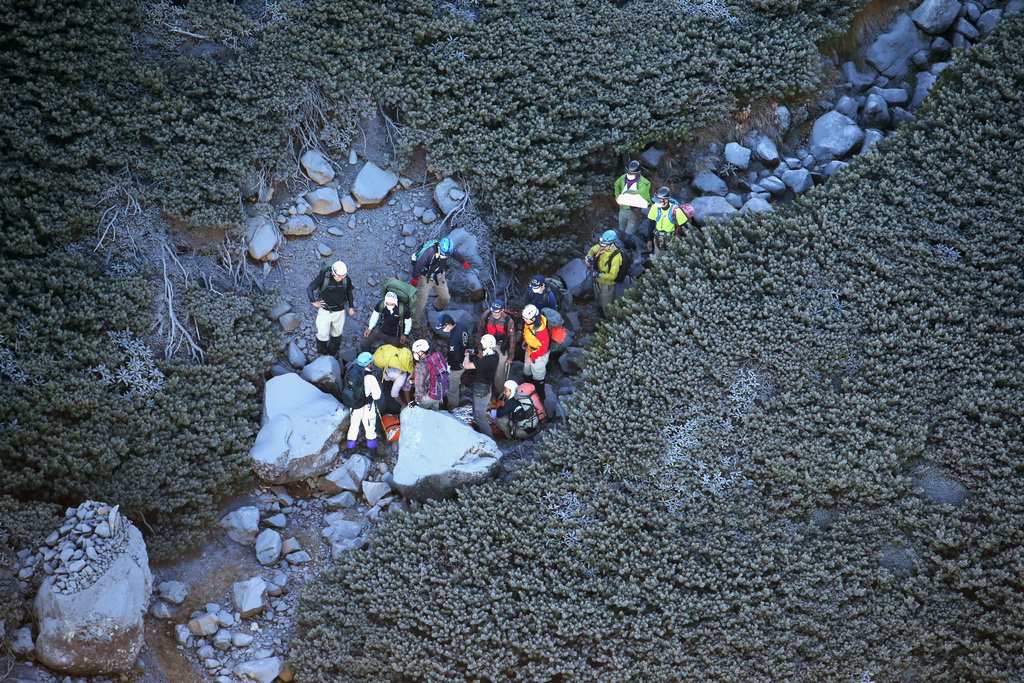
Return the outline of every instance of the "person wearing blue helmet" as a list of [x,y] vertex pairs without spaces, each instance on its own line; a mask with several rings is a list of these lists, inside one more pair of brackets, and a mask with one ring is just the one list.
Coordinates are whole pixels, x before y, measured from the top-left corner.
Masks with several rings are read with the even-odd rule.
[[437,311],[442,311],[447,307],[450,297],[444,271],[453,263],[461,263],[465,270],[469,270],[469,263],[455,247],[450,239],[446,237],[439,240],[429,240],[414,254],[411,275],[411,284],[417,287],[415,308],[413,318],[414,325],[420,326],[429,292],[432,288],[436,295],[434,306]]
[[361,425],[364,430],[368,449],[373,450],[377,447],[376,430],[376,422],[377,410],[375,402],[381,398],[381,389],[378,379],[373,373],[373,354],[364,351],[358,355],[354,363],[347,369],[342,390],[342,404],[351,409],[350,423],[347,434],[346,448],[350,450],[356,447]]
[[616,244],[617,234],[615,230],[608,230],[601,235],[599,243],[594,245],[589,251],[586,258],[588,269],[594,270],[594,293],[598,306],[599,317],[603,318],[609,305],[614,301],[619,272],[623,265],[623,258]]

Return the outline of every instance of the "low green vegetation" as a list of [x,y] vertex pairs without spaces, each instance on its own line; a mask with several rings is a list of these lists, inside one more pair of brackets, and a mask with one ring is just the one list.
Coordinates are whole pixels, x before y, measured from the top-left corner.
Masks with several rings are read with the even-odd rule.
[[298,610],[291,665],[307,681],[882,681],[991,681],[1015,679],[1020,669],[1024,601],[1019,572],[1024,544],[1021,366],[1024,241],[1019,223],[1024,165],[1016,143],[1024,136],[1024,15],[1016,14],[944,72],[919,118],[802,199],[792,211],[751,215],[693,232],[631,291],[595,340],[565,430],[547,434],[539,462],[516,468],[501,481],[382,522],[370,555],[354,553],[307,588]]

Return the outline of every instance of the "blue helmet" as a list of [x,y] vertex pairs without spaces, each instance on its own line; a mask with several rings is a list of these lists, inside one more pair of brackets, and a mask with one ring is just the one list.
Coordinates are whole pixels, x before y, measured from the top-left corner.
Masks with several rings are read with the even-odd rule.
[[438,246],[439,253],[446,256],[450,254],[454,251],[454,247],[452,242],[449,238],[445,237],[439,241]]
[[367,352],[363,352],[358,355],[356,359],[356,363],[361,367],[366,367],[370,365],[373,361],[373,357],[371,353]]
[[615,242],[618,237],[616,231],[612,230],[607,230],[601,235],[600,242],[603,244],[611,244]]

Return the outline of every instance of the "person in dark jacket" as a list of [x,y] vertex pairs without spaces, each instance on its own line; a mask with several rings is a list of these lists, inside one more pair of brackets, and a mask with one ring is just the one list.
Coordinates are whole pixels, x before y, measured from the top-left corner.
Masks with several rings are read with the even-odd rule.
[[416,301],[413,321],[416,326],[420,325],[430,289],[436,293],[434,308],[439,311],[445,310],[450,299],[449,292],[444,273],[452,263],[461,263],[465,270],[469,270],[469,263],[461,253],[455,249],[451,239],[446,237],[438,241],[436,245],[429,246],[423,249],[413,264],[411,274],[411,284],[417,287]]
[[[493,301],[490,307],[481,317],[477,327],[477,338],[482,340],[485,335],[492,335],[496,341],[496,353],[499,358],[497,371],[494,377],[494,385],[496,389],[501,390],[507,377],[508,366],[514,354],[520,339],[515,320],[511,313],[505,309],[505,305],[503,300],[498,299]],[[478,352],[483,352],[482,344],[478,344]]]
[[536,409],[529,396],[518,391],[519,385],[511,379],[504,383],[501,406],[491,412],[491,416],[495,419],[495,423],[507,437],[523,440],[530,438],[539,430],[540,424]]
[[538,309],[549,308],[558,311],[559,309],[558,301],[553,292],[547,284],[546,280],[543,275],[537,274],[531,280],[530,285],[525,297],[525,301],[524,305],[535,305]]
[[459,406],[461,380],[464,370],[464,357],[469,346],[470,335],[468,327],[465,322],[456,323],[450,315],[444,313],[441,317],[437,330],[446,333],[448,337],[448,351],[447,355],[450,371],[450,387],[447,397],[448,409],[451,410]]
[[489,437],[493,436],[490,423],[488,419],[487,407],[492,398],[494,378],[499,366],[499,357],[496,351],[497,342],[494,336],[487,334],[481,338],[482,355],[473,362],[467,356],[463,362],[464,368],[476,371],[473,386],[473,413],[475,425],[479,432]]
[[316,320],[317,351],[319,355],[333,355],[338,352],[347,315],[355,315],[352,278],[347,277],[347,268],[344,262],[338,260],[328,269],[322,269],[307,287],[307,295],[312,306],[318,309]]
[[372,313],[360,344],[362,350],[368,350],[378,341],[397,346],[405,345],[412,326],[411,314],[400,300],[395,292],[387,292],[383,300],[377,306]]

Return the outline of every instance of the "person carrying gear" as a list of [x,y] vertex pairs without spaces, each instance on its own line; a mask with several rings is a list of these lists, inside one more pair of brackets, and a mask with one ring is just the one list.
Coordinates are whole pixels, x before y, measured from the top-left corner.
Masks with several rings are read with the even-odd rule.
[[363,350],[369,350],[375,342],[381,341],[396,346],[404,345],[411,330],[412,324],[411,316],[404,303],[400,302],[397,294],[393,292],[388,292],[382,301],[375,308],[371,315],[360,345]]
[[373,373],[373,356],[367,352],[362,352],[357,357],[355,363],[347,369],[342,396],[342,404],[352,409],[347,436],[346,449],[350,450],[356,447],[360,426],[364,429],[368,449],[373,450],[377,447],[376,430],[376,422],[377,408],[375,402],[380,399],[382,393],[380,385]]
[[[408,404],[413,386],[412,378],[414,371],[414,364],[413,351],[407,348],[399,348],[393,345],[385,344],[378,348],[373,354],[373,361],[375,365],[383,370],[383,380],[393,382],[390,395],[403,408]],[[429,346],[425,340],[418,340],[413,346],[414,350],[420,345],[425,352]]]
[[446,237],[436,241],[427,241],[418,252],[411,269],[411,284],[417,287],[415,309],[413,317],[414,325],[420,325],[430,289],[437,295],[434,306],[437,311],[445,310],[450,299],[449,291],[445,277],[446,268],[453,262],[461,262],[464,269],[469,271],[469,263],[455,247],[450,239]]
[[[649,205],[651,198],[651,182],[641,175],[639,162],[630,160],[626,168],[626,172],[616,180],[614,188],[617,200],[624,195],[634,198],[638,197]],[[646,212],[646,209],[619,202],[620,206],[618,220],[619,230],[630,236],[634,234],[639,226]]]
[[355,315],[352,280],[347,275],[347,268],[344,262],[338,260],[329,268],[322,269],[307,288],[307,295],[312,306],[319,309],[316,318],[316,327],[317,351],[319,355],[333,355],[338,352],[347,315]]
[[529,287],[525,297],[525,305],[535,305],[538,309],[549,308],[559,311],[559,303],[554,293],[548,285],[543,275],[537,274],[531,279]]
[[497,352],[497,340],[492,334],[485,334],[480,338],[481,356],[475,361],[470,361],[467,353],[464,363],[464,368],[476,370],[473,386],[473,414],[476,427],[479,432],[489,437],[493,435],[488,417],[487,407],[491,400],[493,393],[492,389],[499,366],[500,357]]
[[492,335],[496,341],[496,353],[498,357],[498,367],[494,377],[494,387],[500,391],[507,376],[509,365],[514,355],[515,348],[519,341],[515,320],[511,313],[505,309],[504,300],[497,299],[493,301],[490,307],[482,316],[477,327],[477,334],[481,341],[478,345],[478,352],[483,353],[482,341],[483,335]]
[[458,406],[460,399],[461,379],[464,372],[463,359],[469,344],[470,339],[468,325],[464,322],[456,323],[450,315],[443,314],[436,329],[448,335],[447,359],[450,372],[450,386],[447,396],[447,406],[450,411]]
[[413,346],[413,356],[415,361],[414,386],[414,401],[417,406],[430,410],[439,410],[441,401],[445,398],[449,385],[450,377],[448,365],[444,351],[440,349],[431,354],[429,350],[429,343],[425,340],[418,340]]
[[586,259],[588,267],[595,271],[594,280],[594,293],[598,306],[598,313],[600,318],[604,317],[609,306],[614,301],[619,272],[623,265],[623,257],[615,243],[618,234],[613,230],[608,230],[602,234],[598,244],[594,245],[588,252]]
[[525,440],[535,435],[541,426],[540,416],[531,396],[518,390],[519,386],[516,382],[509,380],[504,383],[502,396],[503,400],[501,406],[491,412],[496,424],[507,438]]
[[550,356],[550,336],[547,320],[534,305],[530,305],[523,308],[522,316],[524,320],[523,347],[526,351],[523,374],[528,378],[532,378],[542,401],[547,397],[544,382],[546,375],[546,369]]
[[648,235],[648,249],[653,249],[655,259],[659,258],[667,249],[670,241],[680,230],[687,223],[688,219],[681,205],[670,196],[670,191],[668,187],[662,187],[658,191],[649,211],[646,222],[641,230]]

